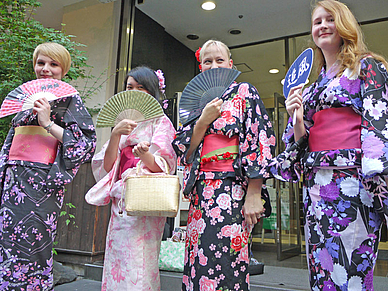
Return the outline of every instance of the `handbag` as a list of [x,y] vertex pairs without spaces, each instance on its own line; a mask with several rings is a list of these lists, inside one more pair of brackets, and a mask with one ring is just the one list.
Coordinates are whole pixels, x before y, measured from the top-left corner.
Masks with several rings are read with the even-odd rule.
[[136,168],[136,176],[125,178],[125,209],[128,215],[135,216],[148,216],[171,217],[175,217],[177,214],[179,206],[179,199],[180,185],[178,176],[169,174],[167,162],[162,158],[165,168],[165,173],[161,175],[139,175],[141,161],[138,162]]
[[159,259],[159,269],[161,270],[168,271],[183,272],[184,266],[185,244],[184,242],[162,241],[160,250]]

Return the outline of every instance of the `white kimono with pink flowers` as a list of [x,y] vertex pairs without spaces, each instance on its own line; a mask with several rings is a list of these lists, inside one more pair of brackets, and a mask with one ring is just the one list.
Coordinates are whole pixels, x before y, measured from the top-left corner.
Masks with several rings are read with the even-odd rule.
[[[121,207],[120,200],[123,193],[123,180],[118,178],[121,150],[128,146],[133,146],[143,141],[151,142],[150,151],[155,157],[155,161],[161,169],[165,169],[161,156],[165,159],[169,167],[170,173],[174,173],[176,165],[176,155],[171,145],[175,132],[173,125],[167,116],[138,123],[138,125],[131,134],[121,137],[117,159],[111,171],[107,174],[104,168],[104,157],[108,142],[103,147],[101,151],[93,157],[92,170],[97,182],[89,191],[85,198],[88,203],[99,206],[105,205],[112,201],[110,222],[107,234],[104,265],[102,284],[102,290],[112,290],[116,291],[127,290],[135,291],[154,290],[160,290],[160,283],[158,261],[161,240],[165,224],[166,217],[128,216],[124,208],[124,199]],[[123,178],[136,175],[136,168],[129,168],[122,173]],[[153,174],[142,163],[141,170],[143,174]],[[119,213],[120,209],[124,210],[121,217]]]

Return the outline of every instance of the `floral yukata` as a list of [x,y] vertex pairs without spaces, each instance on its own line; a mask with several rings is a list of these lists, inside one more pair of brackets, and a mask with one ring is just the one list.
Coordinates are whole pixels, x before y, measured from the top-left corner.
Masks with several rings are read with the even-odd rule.
[[[233,83],[223,96],[222,114],[210,125],[205,134],[205,140],[208,135],[219,135],[231,138],[237,137],[237,153],[234,157],[232,171],[200,171],[201,164],[207,161],[200,158],[203,148],[203,140],[192,154],[190,159],[186,159],[186,154],[190,144],[193,131],[194,123],[186,126],[179,131],[173,144],[181,164],[185,166],[184,181],[184,194],[191,200],[188,217],[185,261],[182,290],[249,290],[249,275],[248,271],[251,227],[246,224],[242,211],[248,184],[248,178],[255,179],[264,178],[268,176],[263,167],[267,164],[267,160],[272,158],[275,145],[275,139],[268,115],[255,87],[247,83]],[[225,158],[230,158],[228,151]]]
[[[101,151],[94,156],[92,163],[93,173],[98,183],[90,189],[85,198],[88,203],[100,206],[105,205],[112,201],[110,221],[107,234],[102,283],[102,290],[110,290],[114,291],[123,290],[139,291],[152,290],[160,290],[160,283],[158,261],[161,241],[167,217],[135,216],[127,216],[124,205],[124,196],[120,203],[121,196],[126,194],[123,191],[125,177],[136,176],[136,166],[131,167],[120,173],[121,154],[126,148],[134,146],[143,141],[148,141],[151,145],[149,150],[154,156],[159,167],[165,171],[165,167],[161,158],[165,159],[169,167],[170,173],[174,173],[176,166],[176,155],[171,144],[175,134],[175,130],[169,118],[165,115],[158,118],[140,122],[130,135],[122,135],[120,140],[118,157],[111,171],[107,174],[104,168],[104,157],[108,142],[103,147]],[[141,168],[142,174],[151,175],[160,175],[160,173],[152,173],[142,163]]]
[[[380,63],[371,58],[364,58],[360,65],[360,77],[351,75],[347,68],[341,77],[336,77],[337,65],[327,72],[323,68],[316,82],[304,91],[304,119],[307,135],[294,143],[292,126],[290,122],[282,138],[287,146],[285,151],[272,162],[269,169],[276,178],[298,181],[303,171],[304,213],[305,237],[311,289],[316,290],[373,290],[373,271],[376,261],[381,228],[384,217],[388,212],[387,185],[383,177],[388,174],[388,121],[387,117],[388,87],[386,68]],[[340,148],[328,150],[311,151],[308,142],[317,119],[318,113],[330,120],[326,112],[334,108],[351,108],[352,113],[359,116],[359,148]],[[346,121],[335,125],[335,129],[326,136],[327,140],[339,130],[338,138],[348,133],[344,131]]]
[[[92,119],[83,104],[81,99],[78,95],[53,101],[51,119],[64,129],[63,138],[63,143],[59,143],[54,163],[43,163],[9,159],[10,148],[14,138],[16,127],[38,125],[37,116],[32,114],[32,109],[18,113],[12,121],[12,126],[4,143],[0,156],[0,189],[1,197],[0,220],[0,290],[53,290],[53,259],[52,248],[56,232],[57,222],[63,202],[65,185],[72,181],[82,163],[89,161],[93,156],[96,144],[96,137]],[[29,147],[27,141],[25,146]]]

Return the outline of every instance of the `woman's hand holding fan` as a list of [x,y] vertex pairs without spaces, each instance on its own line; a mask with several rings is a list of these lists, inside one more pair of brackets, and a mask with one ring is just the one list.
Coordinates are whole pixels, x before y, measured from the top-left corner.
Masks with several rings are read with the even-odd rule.
[[199,119],[199,122],[203,122],[204,124],[209,125],[216,119],[221,115],[221,109],[223,102],[222,100],[217,97],[208,103],[206,104]]
[[51,120],[51,106],[48,100],[44,97],[35,101],[33,107],[33,114],[37,114],[39,126],[46,127],[50,124]]
[[47,98],[48,102],[58,99],[66,97],[71,97],[79,93],[75,88],[68,84],[62,81],[54,79],[37,79],[25,83],[13,90],[5,97],[0,109],[0,118],[26,110],[33,108],[36,101],[43,98]]
[[[304,85],[308,82],[308,78],[310,74],[312,68],[313,62],[313,51],[310,47],[301,53],[293,63],[287,72],[285,77],[285,81],[283,87],[283,91],[284,97],[288,100],[292,95],[296,94],[300,95]],[[297,124],[296,123],[297,117],[297,112],[294,110],[291,114],[291,110],[287,109],[288,113],[293,116],[293,125]],[[292,100],[292,102],[288,102],[289,105],[293,104],[292,108],[296,109],[299,108],[298,101],[297,103],[298,98]],[[303,120],[303,115],[302,115],[299,120]],[[296,100],[296,104],[292,103]]]
[[127,135],[131,134],[134,129],[136,128],[137,124],[135,121],[128,119],[123,119],[116,125],[112,131],[112,135],[116,134],[116,135],[120,136],[123,135]]

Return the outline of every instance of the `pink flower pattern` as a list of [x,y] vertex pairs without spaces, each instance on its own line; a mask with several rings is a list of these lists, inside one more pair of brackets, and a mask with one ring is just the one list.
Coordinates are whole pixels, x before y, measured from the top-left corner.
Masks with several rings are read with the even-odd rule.
[[[193,153],[195,161],[188,163],[185,159],[186,150],[190,146],[192,127],[188,126],[179,130],[173,145],[179,157],[179,162],[185,166],[184,185],[184,194],[191,199],[187,229],[188,235],[187,250],[185,258],[185,279],[182,283],[182,290],[234,290],[236,285],[241,290],[248,290],[249,282],[247,278],[250,230],[246,226],[242,211],[242,207],[244,203],[248,177],[259,178],[265,176],[265,171],[260,171],[261,162],[271,158],[274,148],[272,127],[262,102],[255,88],[247,83],[234,83],[222,97],[224,101],[221,116],[210,125],[206,134],[239,135],[239,151],[234,160],[235,172],[200,172],[199,167],[199,160],[202,144],[198,147],[198,151]],[[266,145],[271,151],[262,157],[259,145],[259,134],[262,130],[266,137],[263,141],[270,141]],[[195,276],[189,276],[192,269],[196,270]],[[201,224],[198,223],[199,211],[201,215]],[[186,147],[183,152],[181,144]],[[240,173],[236,168],[242,169]]]

